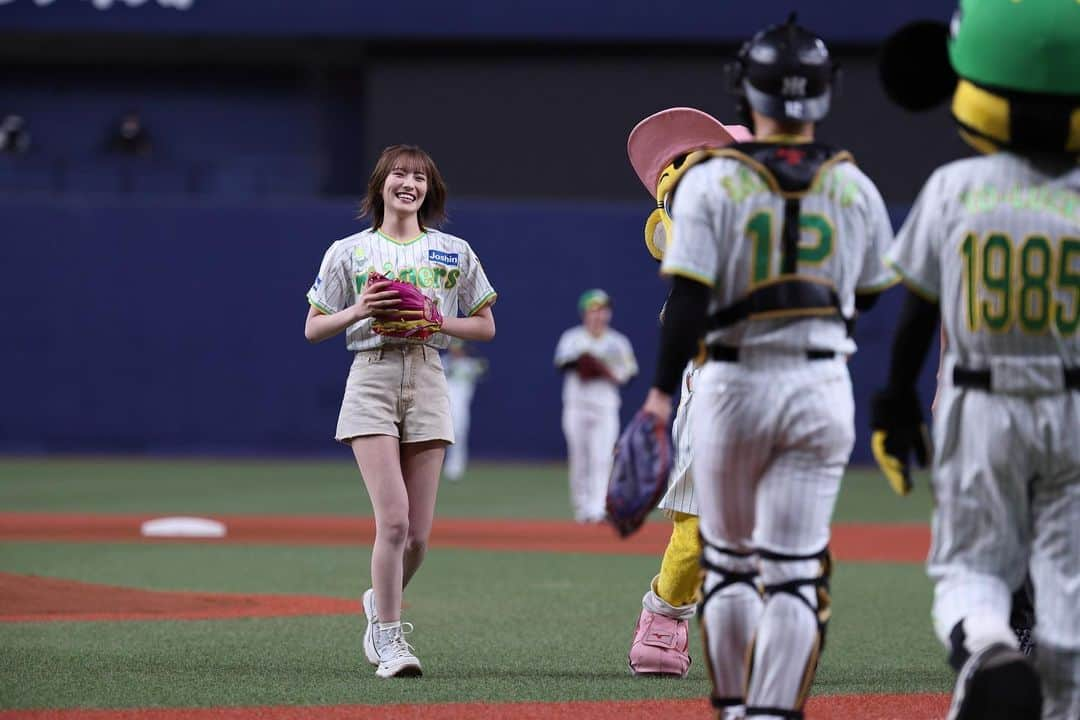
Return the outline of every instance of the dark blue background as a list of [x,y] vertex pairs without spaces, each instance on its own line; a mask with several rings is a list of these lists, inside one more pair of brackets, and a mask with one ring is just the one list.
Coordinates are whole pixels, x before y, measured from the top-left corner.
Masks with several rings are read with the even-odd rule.
[[353,35],[358,37],[543,39],[562,38],[624,40],[714,40],[743,38],[767,24],[781,21],[795,8],[803,25],[827,29],[832,40],[840,42],[878,41],[912,16],[947,20],[955,5],[937,0],[910,0],[905,3],[867,2],[863,0],[831,0],[827,2],[797,3],[786,0],[758,0],[754,2],[683,0],[589,0],[513,0],[505,3],[488,0],[413,0],[409,2],[358,2],[354,0],[264,0],[258,3],[235,0],[195,0],[187,11],[161,7],[153,0],[133,8],[118,0],[108,10],[96,10],[88,0],[60,0],[40,8],[31,0],[15,0],[0,7],[0,27],[28,30],[164,33]]
[[[328,453],[349,358],[341,336],[314,347],[304,341],[305,295],[327,245],[359,229],[353,202],[275,199],[272,203],[175,199],[0,201],[3,240],[0,244],[0,289],[5,337],[0,388],[0,450],[20,452],[63,451]],[[624,418],[639,405],[652,377],[658,335],[654,319],[667,290],[641,240],[645,209],[630,204],[462,201],[451,205],[453,223],[446,229],[470,240],[498,291],[496,341],[475,349],[490,359],[491,369],[474,400],[472,442],[477,457],[560,459],[565,452],[560,427],[560,379],[551,364],[558,333],[578,322],[575,300],[586,287],[604,287],[615,299],[614,325],[631,338],[643,371],[624,393]],[[869,462],[864,414],[869,392],[883,380],[899,294],[895,289],[858,326],[859,351],[850,362],[858,402],[860,438],[854,461]],[[923,387],[926,400],[932,388],[932,361]]]

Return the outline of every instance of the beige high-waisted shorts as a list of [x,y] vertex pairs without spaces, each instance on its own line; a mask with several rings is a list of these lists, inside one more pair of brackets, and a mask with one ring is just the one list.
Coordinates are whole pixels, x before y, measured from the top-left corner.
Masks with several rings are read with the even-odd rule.
[[345,443],[355,437],[369,435],[384,435],[396,437],[403,443],[442,440],[452,444],[454,438],[446,381],[438,351],[421,344],[392,344],[376,349],[357,352],[349,373],[338,421],[335,439]]

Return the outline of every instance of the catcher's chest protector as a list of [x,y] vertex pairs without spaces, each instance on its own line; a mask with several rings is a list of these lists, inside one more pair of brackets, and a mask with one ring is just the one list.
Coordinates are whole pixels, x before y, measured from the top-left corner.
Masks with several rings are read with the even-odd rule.
[[713,156],[733,158],[748,166],[761,177],[772,193],[784,200],[781,274],[774,279],[754,287],[749,294],[736,302],[713,313],[709,319],[709,329],[727,327],[745,319],[790,317],[837,316],[852,332],[852,320],[844,316],[835,288],[831,282],[798,275],[797,262],[800,233],[801,199],[816,189],[830,167],[843,162],[854,162],[851,153],[819,143],[802,143],[798,144],[746,142],[711,152]]

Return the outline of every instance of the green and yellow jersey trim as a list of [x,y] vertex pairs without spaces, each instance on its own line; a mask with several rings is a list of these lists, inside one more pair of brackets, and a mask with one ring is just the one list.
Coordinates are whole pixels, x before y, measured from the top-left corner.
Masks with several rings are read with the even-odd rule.
[[890,268],[894,271],[894,276],[888,280],[878,284],[856,288],[855,293],[860,295],[877,294],[885,291],[903,282],[901,276],[897,274],[895,268],[890,265]]
[[917,281],[901,267],[893,261],[885,260],[886,264],[898,275],[899,279],[908,289],[924,300],[937,304],[940,299],[939,295],[924,286]]
[[471,317],[488,305],[494,303],[498,296],[498,295],[495,291],[491,291],[486,295],[472,308],[468,311],[467,316]]
[[424,238],[427,234],[426,230],[416,237],[410,240],[404,241],[400,241],[384,233],[380,230],[376,228],[375,234],[383,239],[400,246],[405,246],[413,244]]
[[320,303],[309,297],[307,297],[309,304],[324,314],[331,315],[335,313],[336,311],[330,309],[324,305]]
[[678,276],[686,278],[705,285],[711,289],[714,285],[714,280],[694,271],[683,268],[675,267],[661,269],[661,274],[669,276]]

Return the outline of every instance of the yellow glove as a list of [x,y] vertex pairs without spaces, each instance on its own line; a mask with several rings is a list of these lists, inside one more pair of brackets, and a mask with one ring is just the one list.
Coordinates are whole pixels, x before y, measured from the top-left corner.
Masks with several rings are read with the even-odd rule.
[[875,460],[895,493],[902,496],[909,494],[913,486],[911,476],[909,457],[912,453],[920,467],[926,467],[931,454],[931,443],[927,428],[923,420],[917,395],[913,389],[896,390],[886,389],[875,394],[872,401],[871,416],[872,435],[871,446]]

